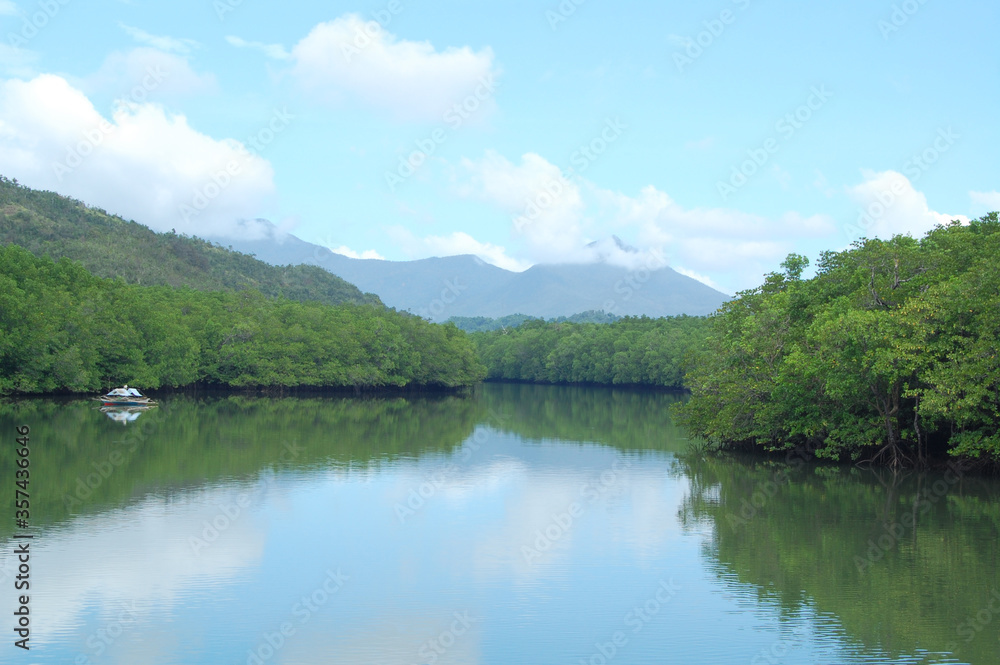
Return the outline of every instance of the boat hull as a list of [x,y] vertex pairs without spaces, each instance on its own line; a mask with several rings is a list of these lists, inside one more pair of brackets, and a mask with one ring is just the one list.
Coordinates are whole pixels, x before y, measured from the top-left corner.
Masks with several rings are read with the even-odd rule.
[[103,406],[120,406],[124,407],[147,406],[153,406],[156,404],[151,399],[143,395],[135,388],[129,389],[127,384],[122,388],[116,388],[103,395],[93,398],[101,402]]

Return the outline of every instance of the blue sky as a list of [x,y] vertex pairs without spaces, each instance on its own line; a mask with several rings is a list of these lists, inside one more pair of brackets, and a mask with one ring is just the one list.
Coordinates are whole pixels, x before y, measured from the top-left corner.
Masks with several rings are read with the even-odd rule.
[[673,267],[729,292],[753,286],[793,250],[815,259],[823,249],[841,249],[862,235],[920,234],[942,221],[973,218],[1000,207],[998,4],[989,2],[927,0],[803,3],[780,0],[722,0],[700,3],[581,0],[419,3],[408,1],[263,3],[258,0],[132,1],[0,0],[0,173],[34,187],[55,190],[159,229],[224,238],[259,232],[238,220],[266,218],[287,232],[346,254],[399,260],[470,252],[510,270],[541,263],[594,260],[587,243],[618,235],[640,253],[603,252],[610,261],[636,264],[663,253]]

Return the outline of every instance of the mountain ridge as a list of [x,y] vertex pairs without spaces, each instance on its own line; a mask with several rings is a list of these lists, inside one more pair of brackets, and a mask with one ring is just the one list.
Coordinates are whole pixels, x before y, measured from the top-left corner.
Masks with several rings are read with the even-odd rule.
[[[709,315],[731,297],[664,265],[631,269],[602,262],[579,264],[537,264],[522,272],[515,272],[494,266],[473,255],[458,255],[403,261],[351,258],[283,232],[266,220],[254,220],[267,235],[253,240],[226,240],[239,250],[276,265],[302,263],[320,266],[364,290],[376,294],[388,306],[410,311],[435,321],[444,321],[453,316],[466,317],[481,316],[496,318],[515,313],[544,318],[568,316],[591,310],[602,310],[618,316],[648,316]],[[638,251],[614,236],[590,245],[595,248],[614,245],[617,250],[638,256]]]

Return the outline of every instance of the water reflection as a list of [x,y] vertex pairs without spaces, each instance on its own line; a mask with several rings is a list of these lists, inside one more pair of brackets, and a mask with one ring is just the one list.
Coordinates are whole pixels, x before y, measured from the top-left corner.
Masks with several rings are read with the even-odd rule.
[[[685,662],[742,663],[996,662],[996,624],[987,624],[966,644],[958,624],[988,604],[990,586],[997,586],[996,484],[964,477],[920,515],[915,527],[861,571],[853,557],[913,507],[914,497],[932,496],[937,478],[917,475],[894,483],[849,470],[691,457],[666,408],[678,397],[660,393],[503,385],[486,387],[470,397],[387,399],[278,399],[174,397],[124,429],[83,404],[31,401],[0,406],[0,432],[31,423],[39,529],[33,552],[33,661],[41,663],[620,663]],[[9,530],[0,574],[6,587],[11,568]],[[0,612],[12,611],[10,594],[2,594]],[[13,463],[8,447],[0,449],[4,469]]]
[[134,422],[144,413],[154,407],[148,406],[117,407],[107,406],[103,406],[98,409],[114,422],[124,425]]
[[999,623],[971,632],[975,617],[985,618],[992,594],[1000,587],[998,551],[1000,544],[1000,494],[995,480],[953,471],[896,475],[847,467],[791,465],[750,460],[740,461],[687,457],[681,466],[692,487],[680,510],[681,522],[691,527],[708,524],[712,535],[705,552],[717,567],[717,575],[751,587],[758,598],[775,598],[784,611],[795,612],[808,605],[834,617],[855,642],[896,662],[1000,662]]

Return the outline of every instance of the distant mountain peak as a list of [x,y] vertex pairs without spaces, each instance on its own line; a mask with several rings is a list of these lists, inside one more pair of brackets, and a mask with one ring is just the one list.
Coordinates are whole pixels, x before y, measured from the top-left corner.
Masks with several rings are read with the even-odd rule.
[[597,250],[599,253],[615,248],[625,253],[639,254],[639,249],[627,244],[616,235],[613,235],[608,238],[588,243],[586,247]]
[[294,225],[285,221],[280,224],[276,224],[265,218],[239,219],[236,223],[239,233],[239,239],[244,240],[269,240],[283,244],[291,238],[298,239],[290,233]]
[[581,260],[576,263],[536,264],[524,272],[513,272],[493,265],[473,255],[456,255],[407,261],[389,261],[358,259],[330,252],[327,248],[308,243],[289,233],[283,242],[266,239],[239,242],[237,249],[255,254],[277,264],[313,263],[356,285],[363,291],[377,294],[386,305],[438,321],[454,316],[477,316],[498,317],[517,312],[536,317],[551,318],[602,309],[617,316],[648,316],[703,315],[714,312],[728,297],[696,280],[671,270],[657,253],[638,250],[613,235],[581,247]]

